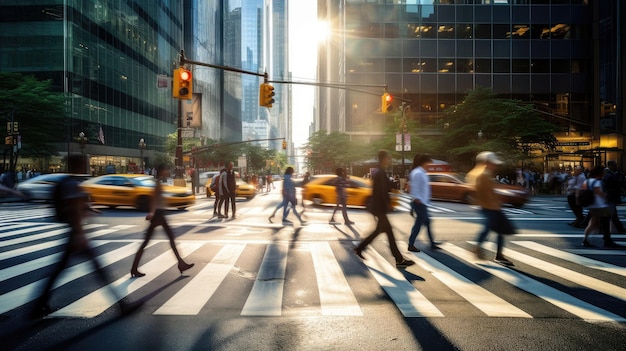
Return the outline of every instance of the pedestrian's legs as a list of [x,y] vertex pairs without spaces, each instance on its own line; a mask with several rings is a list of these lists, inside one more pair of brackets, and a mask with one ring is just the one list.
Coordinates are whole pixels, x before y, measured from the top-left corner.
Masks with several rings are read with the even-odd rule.
[[368,236],[361,241],[357,247],[356,251],[362,251],[382,232],[381,229],[380,218],[377,218],[377,225],[373,232]]
[[218,216],[222,216],[222,208],[227,197],[226,195],[222,194],[223,195],[219,196],[219,200],[218,207],[217,212],[218,210]]
[[35,307],[35,313],[45,314],[49,313],[48,303],[50,296],[52,288],[54,284],[63,270],[64,270],[68,263],[72,252],[72,243],[68,242],[62,256],[51,275],[49,275],[48,279],[44,288],[42,294],[38,300]]
[[131,269],[131,276],[135,277],[140,277],[145,275],[145,274],[138,272],[138,266],[144,250],[151,238],[154,232],[154,230],[158,225],[156,221],[155,221],[153,217],[147,230],[145,234],[144,239],[135,256]]
[[225,194],[224,197],[225,198],[224,203],[224,214],[227,218],[228,217],[229,207],[231,197],[230,194]]
[[589,218],[590,217],[587,225],[584,231],[584,235],[583,246],[591,246],[588,241],[588,237],[591,232],[597,227],[599,219],[597,216],[589,214]]
[[345,224],[351,224],[353,223],[349,220],[347,212],[346,199],[345,197],[342,197],[341,200],[342,213],[344,220]]
[[601,217],[599,218],[601,229],[602,227],[603,233],[603,237],[604,243],[605,245],[613,243],[611,236],[610,226],[611,222],[611,217],[609,216],[607,217]]
[[414,211],[416,215],[413,227],[412,226],[411,233],[409,239],[409,244],[410,246],[414,246],[415,242],[420,230],[424,220],[424,218],[421,214],[419,209],[419,205],[415,201],[411,201],[411,207],[413,211]]
[[236,194],[237,193],[233,192],[231,193],[230,194],[230,198],[232,209],[232,216],[234,219],[236,212]]
[[504,247],[504,235],[500,234],[498,234],[497,237],[497,245],[496,258],[502,258],[503,256],[502,252]]
[[219,197],[218,193],[215,193],[214,209],[213,214],[214,216],[222,213],[219,210]]
[[297,207],[297,201],[295,197],[295,196],[289,200],[289,204],[290,202],[292,209],[293,207],[294,214],[301,223],[303,222],[303,221],[300,215],[297,210],[296,205]]
[[387,236],[389,243],[391,252],[395,259],[397,263],[401,262],[405,259],[401,254],[398,248],[392,228],[387,216],[382,214],[379,219],[380,229],[385,232]]
[[614,202],[609,202],[609,205],[612,212],[610,218],[611,224],[615,227],[615,231],[619,232],[623,232],[626,230],[625,229],[622,223],[621,223],[617,209],[616,203]]

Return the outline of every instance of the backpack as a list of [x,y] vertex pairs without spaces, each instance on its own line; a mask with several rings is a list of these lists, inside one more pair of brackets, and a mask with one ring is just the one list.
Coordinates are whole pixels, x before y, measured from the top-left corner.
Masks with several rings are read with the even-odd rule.
[[65,223],[69,223],[71,218],[71,208],[67,205],[68,203],[63,197],[63,191],[66,186],[72,177],[66,176],[58,182],[55,186],[53,193],[53,202],[55,210],[55,215],[58,222]]
[[589,180],[586,181],[587,187],[586,189],[580,189],[577,194],[576,197],[576,202],[579,206],[586,207],[592,205],[595,200],[595,196],[594,192],[593,185],[590,185]]
[[212,178],[214,179],[210,187],[210,189],[213,193],[217,193],[219,189],[219,186],[221,173]]

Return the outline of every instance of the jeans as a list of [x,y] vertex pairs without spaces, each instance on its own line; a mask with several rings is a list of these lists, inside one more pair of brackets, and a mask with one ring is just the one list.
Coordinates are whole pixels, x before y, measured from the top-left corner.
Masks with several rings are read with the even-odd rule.
[[414,201],[411,202],[411,207],[414,211],[416,215],[415,221],[413,226],[411,232],[409,239],[409,245],[414,246],[415,241],[421,229],[422,225],[426,226],[428,236],[430,240],[431,244],[434,244],[434,239],[431,230],[429,212],[428,214],[427,206],[421,203],[417,203]]
[[[485,241],[487,236],[491,230],[491,228],[495,228],[500,217],[499,211],[495,210],[482,209],[483,214],[485,217],[485,223],[483,230],[478,234],[477,241],[477,245],[479,246]],[[501,254],[504,244],[504,235],[497,233],[497,254]]]

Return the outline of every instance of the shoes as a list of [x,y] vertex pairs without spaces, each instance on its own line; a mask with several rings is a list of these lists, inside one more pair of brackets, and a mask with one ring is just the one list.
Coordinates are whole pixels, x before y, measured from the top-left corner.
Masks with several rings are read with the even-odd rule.
[[188,264],[182,261],[178,263],[178,270],[179,270],[181,274],[185,271],[191,268],[195,265],[194,263]]
[[283,226],[284,225],[289,225],[293,224],[290,220],[284,219],[282,221]]
[[273,216],[269,216],[271,217],[268,217],[268,221],[271,223],[273,223]]
[[396,267],[402,268],[403,267],[407,267],[415,264],[415,262],[410,260],[404,259],[402,261],[398,262],[396,262]]
[[336,225],[340,224],[340,223],[336,221],[333,219],[332,218],[329,222],[330,225]]
[[309,224],[308,221],[301,221],[301,225],[304,226],[308,225]]
[[483,260],[485,259],[485,256],[482,250],[479,246],[476,246],[473,251],[478,259]]
[[503,265],[510,266],[514,266],[514,264],[509,260],[503,256],[498,256],[493,260],[496,262]]
[[349,225],[347,226],[353,225],[356,223],[352,221],[348,221],[344,223],[346,224],[344,225]]
[[353,251],[357,256],[363,260],[367,259],[362,255],[362,250],[358,249],[359,248],[354,248]]
[[587,240],[585,240],[582,242],[582,246],[585,247],[593,247],[592,243],[591,245]]
[[432,244],[431,242],[431,250],[440,250],[441,248],[437,243],[433,242]]
[[227,218],[229,217],[221,214],[218,214],[218,218]]
[[626,248],[625,246],[618,244],[615,242],[611,240],[604,242],[604,247],[607,248]]
[[140,272],[136,269],[131,269],[130,274],[132,278],[138,277],[142,277],[146,275],[146,274]]
[[119,304],[121,314],[124,315],[128,315],[132,313],[138,309],[143,305],[143,301],[140,300],[138,301],[131,302],[129,303],[122,300]]
[[420,252],[420,250],[413,245],[409,245],[408,247],[408,251],[413,252]]

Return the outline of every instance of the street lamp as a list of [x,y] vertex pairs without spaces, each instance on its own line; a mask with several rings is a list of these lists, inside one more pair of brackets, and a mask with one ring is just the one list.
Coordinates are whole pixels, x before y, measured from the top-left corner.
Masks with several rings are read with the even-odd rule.
[[85,133],[81,131],[78,136],[77,141],[79,143],[81,150],[81,154],[85,155],[84,154],[84,150],[86,145],[88,141],[88,139],[85,135]]
[[145,169],[143,153],[147,145],[146,144],[144,138],[140,138],[138,146],[140,151],[140,158],[141,174],[143,174],[145,173]]

